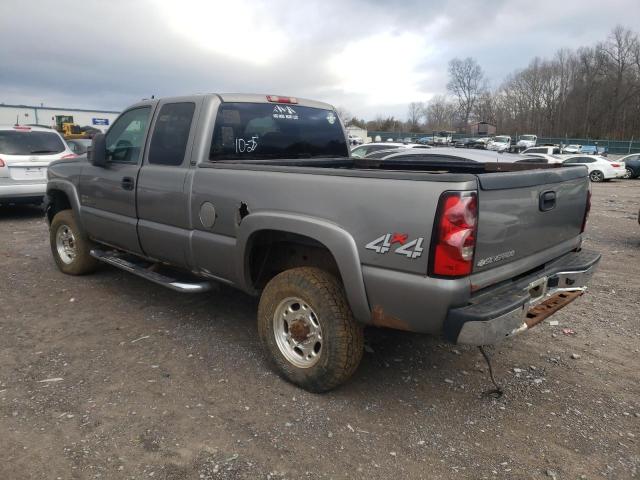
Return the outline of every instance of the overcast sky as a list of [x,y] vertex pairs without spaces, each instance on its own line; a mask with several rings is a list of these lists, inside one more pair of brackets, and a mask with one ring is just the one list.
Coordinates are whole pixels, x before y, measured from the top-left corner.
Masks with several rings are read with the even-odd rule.
[[234,1],[158,0],[0,0],[0,102],[38,104],[53,106],[120,109],[144,97],[210,92],[252,92],[308,97],[341,106],[358,116],[370,119],[379,114],[405,117],[409,101],[424,101],[446,90],[448,60],[454,57],[475,56],[494,86],[508,73],[526,66],[534,56],[549,57],[559,48],[574,48],[603,40],[617,23],[639,31],[640,0],[485,1],[305,0]]

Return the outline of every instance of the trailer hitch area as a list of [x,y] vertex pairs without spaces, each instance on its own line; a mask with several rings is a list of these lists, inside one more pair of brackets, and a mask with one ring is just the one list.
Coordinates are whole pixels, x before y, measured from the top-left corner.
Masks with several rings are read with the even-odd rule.
[[570,303],[585,293],[585,289],[576,289],[578,290],[566,291],[561,291],[552,295],[547,299],[529,309],[526,313],[523,328],[525,324],[527,329],[532,328],[540,323],[545,319]]

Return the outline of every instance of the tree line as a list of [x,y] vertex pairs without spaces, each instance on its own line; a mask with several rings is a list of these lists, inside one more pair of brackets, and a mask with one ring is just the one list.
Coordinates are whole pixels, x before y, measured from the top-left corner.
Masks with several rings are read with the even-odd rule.
[[496,125],[498,133],[515,135],[529,133],[547,137],[565,137],[623,139],[640,138],[640,36],[631,30],[617,25],[604,41],[574,50],[560,49],[550,58],[534,58],[527,67],[509,74],[497,87],[489,88],[489,80],[476,60],[472,58],[452,59],[448,66],[449,79],[446,94],[436,95],[428,102],[413,102],[408,105],[406,122],[390,116],[378,116],[369,122],[356,118],[343,111],[341,118],[350,118],[346,123],[371,130],[425,132],[444,130],[468,131],[470,124],[483,121]]

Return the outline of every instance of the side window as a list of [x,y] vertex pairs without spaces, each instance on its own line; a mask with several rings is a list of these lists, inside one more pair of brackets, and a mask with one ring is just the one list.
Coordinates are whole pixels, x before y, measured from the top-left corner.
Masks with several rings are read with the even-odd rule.
[[544,153],[545,151],[545,149],[541,148],[532,148],[528,150],[527,153]]
[[144,136],[148,122],[150,113],[150,107],[141,107],[126,112],[119,117],[109,130],[106,136],[107,160],[115,162],[138,163],[144,142]]
[[182,164],[184,159],[192,121],[195,108],[195,104],[190,102],[183,103],[170,103],[162,106],[156,120],[150,146],[148,160],[150,164],[154,164],[172,166],[177,166]]

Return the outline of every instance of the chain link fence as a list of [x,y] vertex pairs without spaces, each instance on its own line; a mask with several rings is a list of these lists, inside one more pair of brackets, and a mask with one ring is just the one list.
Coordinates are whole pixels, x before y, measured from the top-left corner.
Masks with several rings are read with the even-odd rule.
[[[539,137],[537,143],[539,145],[549,144],[558,145],[587,145],[596,146],[599,148],[604,147],[605,151],[611,154],[622,155],[633,153],[640,153],[640,139],[620,140],[597,139],[583,138],[555,137]],[[368,135],[374,142],[378,136],[382,142],[391,141],[409,141],[413,142],[421,138],[428,137],[439,136],[439,132],[427,133],[404,132],[400,131],[396,132],[370,131]],[[465,134],[456,133],[451,135],[454,141],[461,138],[467,138],[470,136]]]

